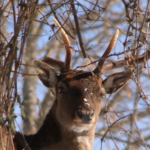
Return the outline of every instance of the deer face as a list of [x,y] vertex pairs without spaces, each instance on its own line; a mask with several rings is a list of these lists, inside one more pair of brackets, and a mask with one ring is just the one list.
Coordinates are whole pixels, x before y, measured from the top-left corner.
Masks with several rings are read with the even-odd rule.
[[[64,31],[56,20],[54,20],[61,29],[61,32],[66,50],[66,57],[65,62],[60,61],[49,57],[45,57],[42,61],[38,60],[35,60],[35,64],[37,67],[38,75],[40,79],[44,85],[50,88],[52,87],[56,89],[56,98],[55,102],[56,106],[56,110],[55,114],[58,121],[60,125],[68,129],[73,131],[78,132],[86,131],[93,127],[96,127],[97,122],[101,107],[102,99],[105,94],[105,92],[110,94],[116,91],[126,84],[130,77],[131,73],[130,71],[120,73],[116,73],[110,76],[102,82],[101,75],[101,71],[104,63],[107,57],[110,53],[115,44],[116,40],[118,36],[118,30],[114,37],[111,41],[107,49],[99,61],[97,66],[93,72],[93,73],[89,72],[79,71],[74,70],[70,67],[71,61],[72,50],[71,49],[70,43],[67,36]],[[55,70],[59,69],[60,74],[58,76]]]
[[57,106],[56,113],[57,119],[61,125],[66,127],[66,128],[74,131],[79,132],[85,131],[91,128],[96,124],[98,120],[98,116],[100,112],[101,107],[102,97],[105,93],[103,87],[100,87],[98,82],[96,78],[89,75],[87,77],[83,77],[87,75],[81,74],[83,75],[77,75],[77,76],[65,79],[58,82],[56,89],[56,96]]

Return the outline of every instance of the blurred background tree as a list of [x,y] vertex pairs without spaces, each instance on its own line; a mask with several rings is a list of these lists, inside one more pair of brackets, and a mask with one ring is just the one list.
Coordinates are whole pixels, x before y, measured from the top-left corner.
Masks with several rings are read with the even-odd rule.
[[[47,55],[54,58],[64,60],[64,46],[60,41],[61,37],[52,19],[55,18],[59,21],[68,35],[72,45],[73,53],[72,68],[88,70],[94,68],[97,64],[93,62],[99,59],[106,48],[116,29],[120,29],[120,33],[119,38],[115,47],[107,61],[111,62],[127,58],[129,56],[135,58],[139,55],[149,50],[150,42],[149,38],[150,8],[149,0],[87,0],[17,0],[1,0],[0,3],[0,125],[9,124],[15,132],[14,123],[18,131],[27,134],[35,133],[42,124],[44,118],[51,106],[55,97],[52,92],[45,88],[38,79],[34,68],[33,61],[36,58],[41,58]],[[132,80],[121,90],[117,93],[110,96],[104,99],[103,106],[96,132],[96,136],[93,149],[96,150],[100,149],[107,150],[113,149],[122,150],[141,150],[150,149],[150,121],[149,117],[150,111],[150,83],[149,62],[142,65],[134,65],[135,69]],[[123,69],[115,69],[104,73],[103,80],[108,75]],[[86,65],[90,63],[91,65]]]

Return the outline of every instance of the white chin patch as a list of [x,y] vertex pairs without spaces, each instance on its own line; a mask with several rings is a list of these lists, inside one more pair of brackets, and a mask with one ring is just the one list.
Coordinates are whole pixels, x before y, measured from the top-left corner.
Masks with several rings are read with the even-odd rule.
[[87,124],[89,125],[86,124],[81,126],[75,125],[70,128],[71,131],[77,132],[75,133],[80,133],[84,131],[88,131],[92,126],[92,124]]

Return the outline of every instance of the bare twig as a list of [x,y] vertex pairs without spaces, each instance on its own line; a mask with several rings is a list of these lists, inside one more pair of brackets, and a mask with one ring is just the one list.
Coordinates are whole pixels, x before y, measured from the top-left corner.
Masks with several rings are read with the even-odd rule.
[[74,4],[75,6],[74,1],[75,0],[71,0],[72,13],[73,13],[74,18],[76,26],[76,29],[79,41],[81,50],[84,58],[87,58],[87,56],[84,45],[80,31],[79,22],[78,21],[77,14]]

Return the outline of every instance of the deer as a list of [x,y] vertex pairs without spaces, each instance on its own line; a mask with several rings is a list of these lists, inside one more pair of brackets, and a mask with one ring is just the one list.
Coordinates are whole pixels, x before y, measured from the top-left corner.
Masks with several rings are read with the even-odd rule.
[[[14,144],[16,150],[92,150],[94,138],[95,131],[102,105],[102,102],[106,94],[111,94],[116,92],[128,83],[128,82],[132,77],[133,69],[129,67],[126,71],[115,73],[109,76],[104,80],[102,78],[103,73],[108,69],[112,69],[114,67],[122,67],[116,61],[115,65],[111,65],[105,62],[114,47],[116,42],[119,35],[119,30],[116,31],[106,50],[102,56],[99,60],[97,65],[95,69],[91,71],[76,70],[71,67],[72,51],[71,45],[68,37],[63,28],[56,19],[53,19],[57,25],[61,33],[66,52],[65,60],[64,62],[47,56],[41,60],[35,59],[34,62],[38,76],[44,85],[49,88],[54,88],[56,92],[56,97],[51,109],[49,111],[41,127],[36,134],[28,135],[23,135],[18,132],[14,135]],[[136,63],[142,63],[150,58],[150,54],[148,51],[148,58],[143,54],[134,61]],[[132,60],[122,60],[122,64],[133,64]]]

